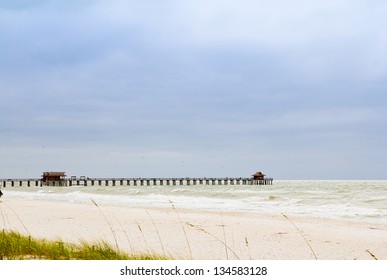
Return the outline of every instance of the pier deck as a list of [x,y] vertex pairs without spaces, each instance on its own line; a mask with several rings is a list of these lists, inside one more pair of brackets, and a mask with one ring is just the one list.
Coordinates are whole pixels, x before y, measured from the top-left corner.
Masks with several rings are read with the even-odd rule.
[[273,179],[271,178],[266,178],[263,180],[256,180],[249,178],[90,178],[82,176],[78,178],[73,176],[60,181],[48,182],[44,182],[40,179],[0,179],[0,187],[30,187],[53,186],[178,186],[185,185],[189,186],[202,185],[272,185]]

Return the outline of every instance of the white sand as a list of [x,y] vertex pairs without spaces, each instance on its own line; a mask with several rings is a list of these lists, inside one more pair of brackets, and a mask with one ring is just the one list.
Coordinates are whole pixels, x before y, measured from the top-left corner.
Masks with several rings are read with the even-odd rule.
[[379,259],[387,260],[387,225],[364,223],[329,219],[297,217],[288,215],[289,220],[282,216],[248,213],[224,213],[176,209],[136,208],[130,206],[104,205],[98,203],[98,207],[91,202],[87,204],[10,198],[0,200],[0,229],[9,230],[17,230],[23,234],[51,239],[60,239],[71,242],[105,240],[122,250],[129,252],[150,252],[162,254],[178,259],[294,259],[304,260],[316,258],[336,260],[351,259],[374,259],[373,255]]

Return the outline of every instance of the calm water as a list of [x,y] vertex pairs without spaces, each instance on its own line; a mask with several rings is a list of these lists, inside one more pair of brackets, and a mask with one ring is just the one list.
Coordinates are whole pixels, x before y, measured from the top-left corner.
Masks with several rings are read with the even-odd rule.
[[349,219],[387,224],[387,181],[295,181],[274,181],[274,185],[262,186],[117,186],[103,187],[99,186],[77,187],[55,187],[9,187],[1,189],[6,195],[1,199],[5,201],[7,197],[21,197],[31,199],[56,200],[78,202],[90,202],[91,198],[100,203],[108,203],[135,206],[147,206],[171,208],[171,200],[176,208],[203,209],[221,211],[244,211],[262,213],[282,213],[286,214]]

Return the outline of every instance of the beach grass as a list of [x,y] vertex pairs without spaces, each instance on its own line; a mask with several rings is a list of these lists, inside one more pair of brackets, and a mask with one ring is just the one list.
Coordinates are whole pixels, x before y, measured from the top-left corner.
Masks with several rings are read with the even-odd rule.
[[150,253],[129,254],[115,250],[106,242],[102,241],[98,242],[90,243],[83,241],[78,244],[64,242],[60,240],[50,240],[33,238],[30,236],[23,235],[15,231],[3,231],[0,235],[0,259],[5,260],[24,260],[28,259],[49,260],[163,260],[168,258]]

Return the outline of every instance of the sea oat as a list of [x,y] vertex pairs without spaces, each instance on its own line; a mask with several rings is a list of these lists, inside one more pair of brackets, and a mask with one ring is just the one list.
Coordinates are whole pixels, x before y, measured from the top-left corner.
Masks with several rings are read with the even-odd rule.
[[292,220],[284,214],[282,212],[283,217],[285,217],[297,230],[301,236],[304,240],[307,245],[310,249],[313,255],[316,260],[318,259],[313,249],[308,241],[305,237],[302,232]]

